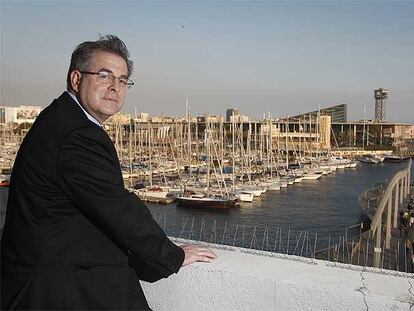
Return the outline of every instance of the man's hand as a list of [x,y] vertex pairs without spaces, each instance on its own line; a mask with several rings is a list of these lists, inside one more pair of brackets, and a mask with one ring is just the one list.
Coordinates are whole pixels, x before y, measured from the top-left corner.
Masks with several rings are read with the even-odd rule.
[[182,266],[190,265],[191,264],[195,262],[213,262],[214,260],[217,256],[210,250],[209,249],[189,244],[191,245],[181,245],[180,247],[184,250],[185,256],[184,262],[183,262]]

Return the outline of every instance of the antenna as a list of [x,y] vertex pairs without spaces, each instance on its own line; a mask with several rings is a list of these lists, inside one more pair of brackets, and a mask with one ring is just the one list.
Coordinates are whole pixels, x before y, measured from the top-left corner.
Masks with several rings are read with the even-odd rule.
[[188,98],[186,98],[186,109],[185,114],[187,122],[189,121],[189,112],[190,114],[189,109],[189,105]]

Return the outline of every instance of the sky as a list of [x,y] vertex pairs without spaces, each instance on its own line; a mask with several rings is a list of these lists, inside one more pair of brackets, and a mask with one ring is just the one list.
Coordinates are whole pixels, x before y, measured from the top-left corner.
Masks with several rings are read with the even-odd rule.
[[225,109],[238,108],[241,113],[259,119],[268,114],[275,118],[303,113],[338,104],[347,104],[349,121],[364,119],[364,110],[368,119],[374,119],[373,90],[381,87],[390,90],[386,115],[388,121],[414,124],[414,1],[297,1],[112,1],[16,1],[0,0],[0,106],[31,105],[45,107],[66,88],[66,77],[71,54],[80,42],[98,39],[99,34],[113,34],[119,36],[128,46],[135,69],[131,79],[136,83],[128,92],[122,112],[146,112],[152,115],[184,116],[187,98],[192,115],[217,114],[225,115]]

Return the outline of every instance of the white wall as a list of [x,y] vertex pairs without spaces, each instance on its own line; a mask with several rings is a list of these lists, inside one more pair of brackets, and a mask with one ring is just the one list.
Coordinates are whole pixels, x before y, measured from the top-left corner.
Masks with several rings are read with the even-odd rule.
[[[227,311],[236,310],[352,310],[409,310],[414,304],[414,284],[413,275],[370,268],[368,272],[360,267],[284,255],[209,244],[210,248],[219,256],[213,264],[199,263],[181,268],[179,273],[155,283],[141,282],[150,305],[155,311],[172,310],[223,310]],[[174,239],[178,245],[187,241]]]

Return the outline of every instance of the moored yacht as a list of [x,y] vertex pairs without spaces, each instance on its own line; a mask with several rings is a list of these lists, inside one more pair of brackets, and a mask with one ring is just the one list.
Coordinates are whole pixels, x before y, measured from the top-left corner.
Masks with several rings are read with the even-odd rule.
[[209,196],[202,194],[194,194],[190,192],[185,192],[184,194],[176,198],[177,204],[178,206],[196,208],[213,208],[226,209],[234,206],[234,199],[228,198],[221,196]]

